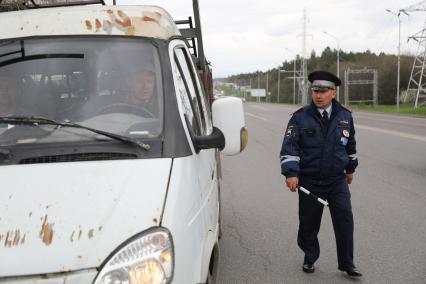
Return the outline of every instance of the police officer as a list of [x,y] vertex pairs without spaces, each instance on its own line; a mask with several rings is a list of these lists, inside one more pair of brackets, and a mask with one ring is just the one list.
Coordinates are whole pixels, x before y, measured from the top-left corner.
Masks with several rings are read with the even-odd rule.
[[[355,129],[351,112],[335,100],[337,86],[341,84],[340,79],[333,74],[325,71],[314,71],[307,76],[311,84],[312,102],[294,112],[288,124],[284,137],[280,154],[282,174],[286,177],[286,185],[291,191],[295,192],[299,186],[303,186],[319,197],[328,200],[337,246],[338,269],[345,272],[352,277],[361,277],[362,275],[354,265],[353,256],[353,218],[348,184],[352,182],[354,172],[358,164],[356,153]],[[324,205],[299,190],[299,227],[297,240],[299,246],[305,254],[302,268],[304,272],[311,273],[315,271],[314,264],[321,254],[317,235],[318,235]]]

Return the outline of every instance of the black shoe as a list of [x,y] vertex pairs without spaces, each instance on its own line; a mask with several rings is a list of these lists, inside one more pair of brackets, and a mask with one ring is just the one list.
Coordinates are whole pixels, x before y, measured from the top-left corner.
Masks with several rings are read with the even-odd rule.
[[305,273],[313,273],[315,271],[315,267],[314,264],[308,263],[304,263],[302,267],[302,268]]
[[348,275],[348,276],[356,278],[362,277],[362,273],[356,268],[355,267],[350,269],[344,270]]

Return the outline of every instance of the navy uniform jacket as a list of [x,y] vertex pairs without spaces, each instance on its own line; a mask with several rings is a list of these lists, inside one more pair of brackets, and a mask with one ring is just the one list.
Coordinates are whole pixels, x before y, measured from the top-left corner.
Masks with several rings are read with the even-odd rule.
[[323,125],[320,119],[320,115],[314,102],[294,112],[288,124],[284,137],[280,154],[281,166],[281,173],[287,177],[292,177],[296,176],[320,184],[325,184],[334,182],[340,178],[344,178],[346,173],[353,173],[358,164],[356,152],[355,130],[351,112],[334,99],[332,101],[332,111],[328,128]]

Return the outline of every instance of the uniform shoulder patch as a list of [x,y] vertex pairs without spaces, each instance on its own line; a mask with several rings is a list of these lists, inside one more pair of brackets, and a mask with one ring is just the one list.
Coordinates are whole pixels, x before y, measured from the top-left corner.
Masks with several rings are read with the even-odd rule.
[[290,116],[300,111],[305,107],[303,106],[299,108],[298,109],[291,113],[290,112]]
[[346,106],[342,104],[342,106],[341,104],[342,108],[352,113],[352,110],[347,107]]

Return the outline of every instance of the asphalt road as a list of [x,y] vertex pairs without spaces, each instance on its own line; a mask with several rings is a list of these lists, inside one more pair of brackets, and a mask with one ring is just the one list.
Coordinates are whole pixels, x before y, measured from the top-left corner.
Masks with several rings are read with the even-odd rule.
[[354,112],[359,163],[351,188],[355,227],[355,263],[364,275],[363,279],[355,281],[347,278],[345,274],[337,270],[337,260],[335,242],[329,211],[325,209],[319,237],[322,254],[316,264],[317,270],[312,274],[305,274],[301,269],[303,254],[296,244],[298,221],[298,197],[284,186],[284,179],[280,173],[279,153],[283,135],[290,114],[295,108],[288,105],[245,103],[246,123],[249,130],[249,143],[244,152],[237,156],[223,158],[223,179],[221,185],[223,236],[220,243],[220,283],[405,283],[426,283],[426,119],[362,112]]

